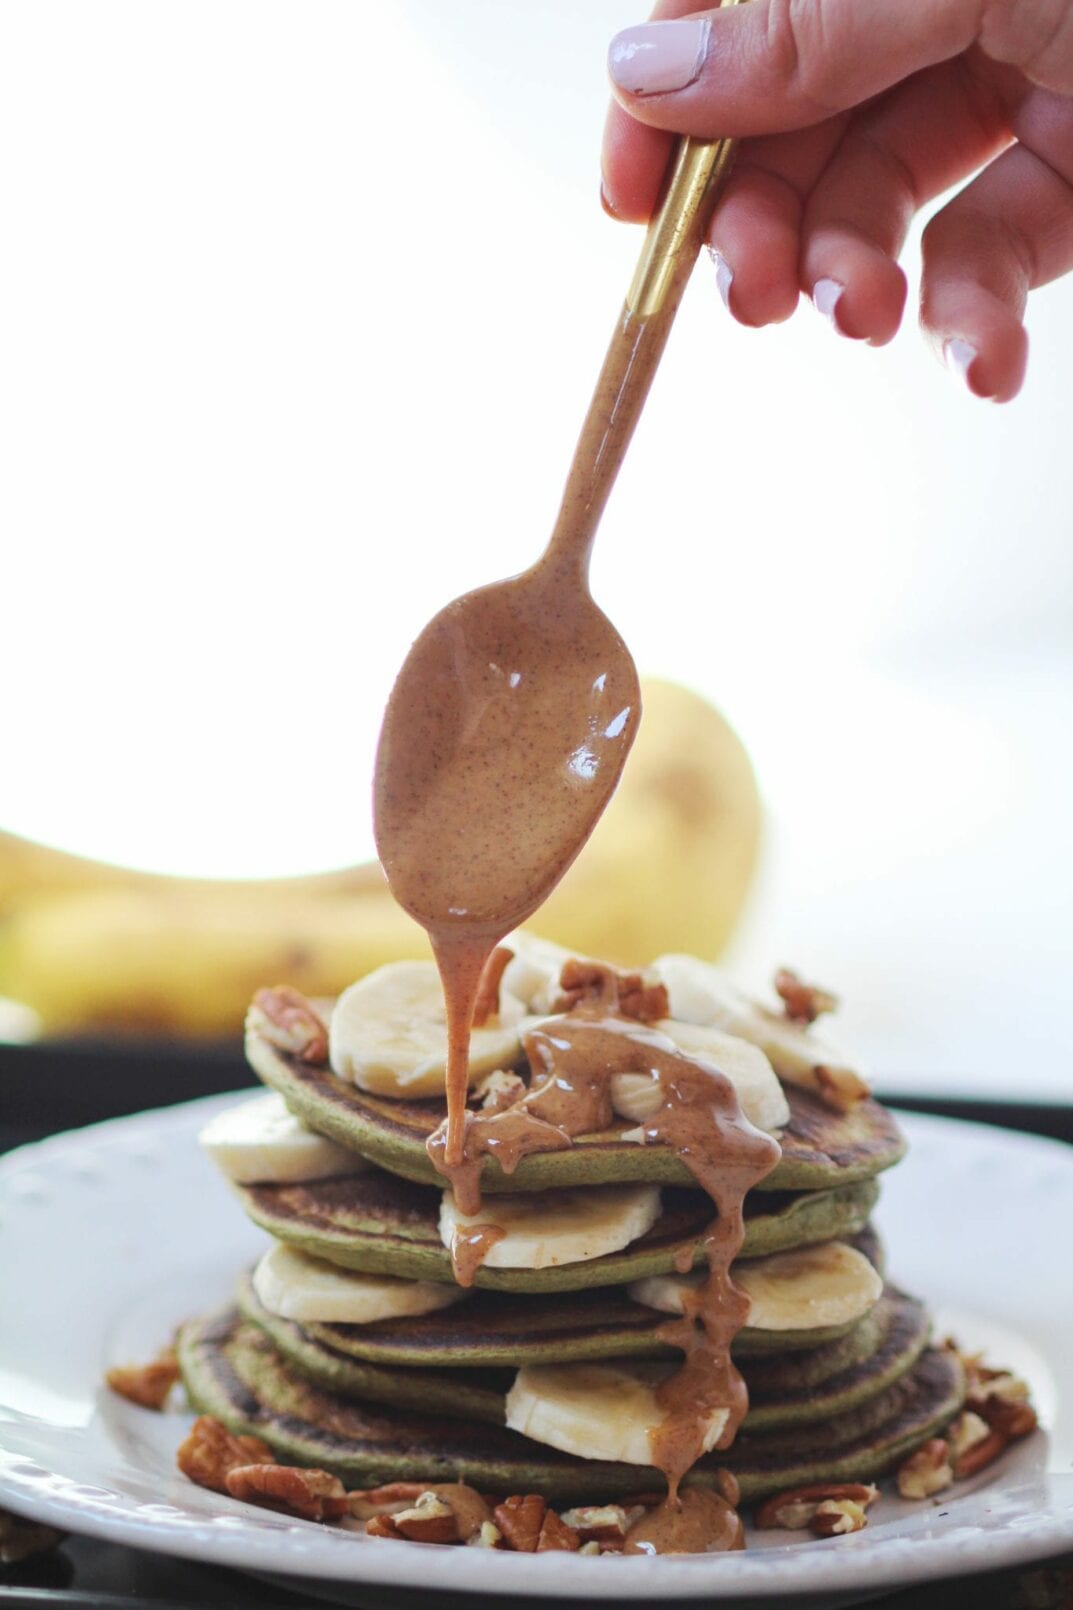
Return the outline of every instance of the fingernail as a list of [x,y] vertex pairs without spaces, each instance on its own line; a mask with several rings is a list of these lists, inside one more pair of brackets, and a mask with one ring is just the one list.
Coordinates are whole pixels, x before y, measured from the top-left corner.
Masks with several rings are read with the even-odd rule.
[[601,179],[600,188],[600,201],[602,208],[607,216],[616,220],[618,216],[613,206],[608,197],[604,183]]
[[832,278],[821,278],[814,283],[811,298],[817,311],[827,318],[833,328],[839,333],[843,333],[837,319],[837,305],[844,292],[845,288],[842,283]]
[[733,272],[727,261],[715,247],[709,246],[708,250],[715,268],[716,284],[724,305],[729,311],[730,307],[730,294],[733,281]]
[[973,395],[980,395],[973,386],[970,375],[971,368],[978,355],[977,350],[970,343],[959,337],[954,337],[947,340],[943,347],[943,356],[947,366],[964,384]]
[[662,94],[683,89],[696,80],[702,69],[707,51],[710,32],[710,21],[706,17],[648,23],[631,27],[614,36],[609,49],[608,64],[611,77],[619,87],[631,94],[642,95]]

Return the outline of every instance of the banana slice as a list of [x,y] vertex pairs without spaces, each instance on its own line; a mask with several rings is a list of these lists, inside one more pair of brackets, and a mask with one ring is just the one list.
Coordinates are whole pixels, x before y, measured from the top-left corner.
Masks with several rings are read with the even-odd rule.
[[736,986],[719,969],[692,956],[672,954],[657,958],[653,971],[667,989],[673,1019],[691,1024],[712,1026],[757,1045],[764,1051],[777,1075],[786,1082],[816,1091],[830,1101],[833,1092],[846,1091],[848,1105],[855,1097],[869,1093],[867,1083],[846,1053],[805,1025],[793,1021],[753,1000]]
[[507,937],[502,944],[514,953],[502,975],[500,987],[501,1008],[509,1001],[518,1005],[522,1012],[540,1017],[548,1015],[560,993],[560,977],[564,964],[571,959],[588,959],[574,952],[520,929]]
[[[506,1399],[506,1426],[532,1439],[579,1457],[647,1466],[652,1463],[651,1432],[659,1428],[664,1415],[656,1396],[656,1387],[674,1371],[674,1365],[596,1363],[532,1366],[520,1368]],[[719,1408],[710,1419],[705,1439],[705,1452],[713,1448],[726,1423],[727,1411]]]
[[[387,1097],[417,1099],[443,1094],[447,1051],[446,1019],[442,988],[435,963],[424,961],[397,961],[381,967],[347,988],[337,1001],[330,1024],[330,1061],[333,1072],[364,1090]],[[519,1058],[521,1049],[518,1028],[524,1014],[518,1002],[505,1001],[500,1016],[472,1032],[470,1048],[470,1083],[495,1069],[509,1066]]]
[[[683,1053],[711,1064],[728,1078],[735,1087],[744,1115],[756,1127],[772,1133],[788,1122],[790,1114],[785,1094],[767,1057],[759,1047],[739,1037],[711,1027],[664,1019],[653,1027],[669,1038]],[[614,1075],[611,1081],[611,1103],[619,1115],[639,1123],[645,1122],[659,1108],[661,1097],[658,1082],[645,1073]]]
[[467,1295],[463,1288],[429,1281],[418,1281],[350,1272],[296,1249],[277,1243],[262,1257],[253,1274],[253,1286],[260,1301],[271,1314],[301,1323],[335,1323],[364,1324],[387,1319],[425,1314],[449,1306]]
[[444,1192],[439,1223],[441,1241],[450,1249],[456,1230],[491,1224],[505,1232],[482,1259],[488,1267],[538,1269],[585,1261],[620,1250],[647,1232],[660,1214],[660,1192],[654,1185],[636,1184],[549,1191],[519,1195],[498,1195],[487,1200],[475,1216],[461,1214],[450,1190]]
[[[875,1268],[860,1252],[844,1243],[835,1241],[734,1264],[734,1283],[748,1295],[751,1304],[747,1324],[752,1328],[779,1331],[796,1331],[846,1324],[863,1316],[878,1300],[884,1285]],[[627,1290],[635,1300],[664,1313],[682,1314],[682,1288],[700,1284],[705,1275],[699,1271],[687,1276],[654,1276],[632,1283]]]
[[227,1178],[239,1183],[296,1182],[364,1172],[371,1166],[358,1154],[307,1128],[287,1107],[281,1095],[273,1092],[252,1098],[215,1116],[201,1131],[197,1140]]

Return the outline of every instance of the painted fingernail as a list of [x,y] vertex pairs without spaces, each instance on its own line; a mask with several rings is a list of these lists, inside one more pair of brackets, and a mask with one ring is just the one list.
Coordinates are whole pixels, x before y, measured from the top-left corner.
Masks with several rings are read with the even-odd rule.
[[811,298],[817,311],[827,318],[833,329],[840,334],[844,333],[839,324],[837,316],[837,305],[844,292],[845,288],[842,283],[832,278],[820,278],[813,286]]
[[709,253],[715,268],[716,284],[725,307],[730,310],[730,294],[733,281],[733,272],[727,261],[715,247],[709,246]]
[[962,338],[954,337],[947,340],[943,347],[943,356],[947,366],[963,383],[973,395],[981,395],[973,386],[970,374],[972,366],[978,355],[976,348]]
[[640,24],[626,29],[614,37],[609,48],[608,65],[611,78],[622,90],[635,95],[663,94],[683,89],[696,80],[704,64],[710,35],[710,21],[706,17]]
[[601,206],[606,215],[611,218],[617,220],[618,215],[609,199],[604,182],[601,180],[599,193]]

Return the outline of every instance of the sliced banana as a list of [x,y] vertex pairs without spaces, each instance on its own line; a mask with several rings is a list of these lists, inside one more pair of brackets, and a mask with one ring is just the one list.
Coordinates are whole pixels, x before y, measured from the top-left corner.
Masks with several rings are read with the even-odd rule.
[[351,1272],[277,1242],[260,1260],[253,1275],[253,1285],[260,1302],[271,1314],[301,1323],[335,1323],[364,1324],[387,1319],[425,1314],[449,1306],[468,1294],[460,1287],[428,1281],[410,1280]]
[[[674,1365],[593,1363],[534,1366],[520,1368],[506,1399],[506,1426],[534,1440],[582,1458],[604,1460],[647,1466],[653,1462],[651,1433],[659,1429],[664,1416],[656,1395],[657,1387],[674,1371]],[[727,1421],[726,1409],[715,1410],[705,1434],[705,1452],[714,1447]]]
[[[789,1120],[789,1107],[783,1090],[767,1057],[759,1047],[741,1038],[711,1027],[663,1019],[653,1027],[669,1038],[680,1051],[712,1066],[727,1077],[734,1086],[745,1117],[756,1127],[774,1133]],[[642,1124],[655,1113],[661,1102],[659,1083],[648,1074],[625,1073],[612,1076],[611,1097],[613,1108],[621,1116]]]
[[504,1232],[482,1259],[488,1267],[539,1269],[580,1262],[618,1251],[648,1232],[660,1214],[659,1188],[645,1184],[628,1184],[488,1197],[476,1215],[462,1215],[449,1189],[443,1194],[439,1223],[440,1235],[444,1245],[450,1249],[456,1230],[493,1225]]
[[[396,961],[375,970],[343,991],[332,1014],[330,1029],[330,1061],[333,1072],[362,1089],[388,1098],[417,1099],[443,1094],[447,1052],[447,1031],[443,993],[438,970],[431,961]],[[471,1083],[494,1069],[510,1066],[520,1056],[519,1026],[524,1014],[520,1003],[504,1001],[500,1015],[471,1033],[469,1072]]]
[[287,1107],[281,1095],[272,1092],[252,1098],[215,1116],[198,1134],[199,1143],[228,1178],[239,1183],[282,1183],[306,1181],[366,1171],[370,1166],[362,1156],[307,1128]]
[[[799,1331],[851,1323],[868,1312],[882,1294],[883,1281],[871,1263],[854,1247],[835,1241],[734,1264],[733,1281],[751,1299],[747,1324],[752,1328],[779,1331]],[[703,1270],[684,1276],[652,1276],[633,1283],[628,1288],[633,1299],[659,1311],[674,1314],[683,1313],[682,1291],[686,1287],[696,1287],[704,1278]]]
[[554,943],[520,929],[507,937],[502,944],[513,952],[502,976],[500,986],[501,1009],[508,1002],[518,1005],[522,1013],[543,1016],[548,1015],[561,992],[560,981],[563,964],[572,959],[587,959]]
[[[691,956],[672,954],[657,958],[653,971],[667,989],[672,1018],[686,1023],[716,1027],[762,1048],[779,1078],[789,1083],[830,1095],[832,1073],[836,1087],[845,1084],[859,1094],[867,1094],[867,1084],[849,1056],[830,1041],[815,1034],[810,1025],[800,1024],[760,1004],[744,993],[717,967]],[[829,1074],[826,1083],[820,1080],[819,1069]]]

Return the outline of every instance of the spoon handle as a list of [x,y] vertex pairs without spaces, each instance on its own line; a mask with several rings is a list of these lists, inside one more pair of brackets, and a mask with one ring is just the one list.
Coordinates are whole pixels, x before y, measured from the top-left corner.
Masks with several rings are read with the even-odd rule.
[[[677,143],[662,201],[649,224],[643,248],[580,435],[559,512],[545,556],[553,564],[578,567],[585,576],[595,532],[645,402],[679,304],[718,199],[731,170],[737,142],[729,137],[708,142],[685,136]],[[725,6],[740,0],[723,0]]]

